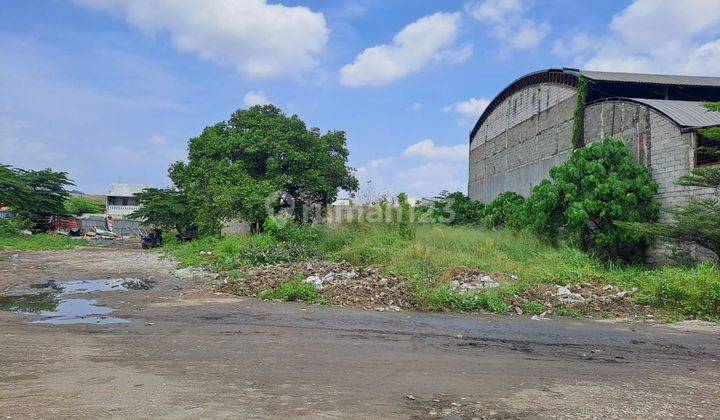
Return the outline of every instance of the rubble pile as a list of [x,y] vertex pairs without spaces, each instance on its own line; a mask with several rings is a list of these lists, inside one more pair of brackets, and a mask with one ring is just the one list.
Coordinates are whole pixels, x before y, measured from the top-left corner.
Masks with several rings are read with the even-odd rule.
[[225,284],[219,290],[247,296],[257,296],[264,291],[279,287],[282,283],[297,280],[313,285],[317,291],[333,305],[350,306],[381,311],[396,311],[412,307],[412,292],[405,280],[391,273],[382,273],[380,267],[372,266],[365,268],[354,267],[346,262],[339,263],[320,261],[289,263],[252,269],[238,279],[227,279]]
[[499,283],[494,279],[492,277],[481,271],[472,269],[462,269],[454,272],[450,283],[450,287],[455,290],[462,293],[467,292],[475,292],[485,289],[498,287]]
[[648,312],[649,308],[634,302],[632,298],[637,294],[637,288],[625,290],[612,285],[595,285],[587,283],[564,285],[540,285],[533,287],[518,295],[512,297],[508,303],[515,313],[522,314],[523,304],[533,301],[541,302],[545,307],[548,313],[552,313],[554,308],[561,307],[579,310],[587,314],[601,314],[609,311],[616,315],[633,314]]

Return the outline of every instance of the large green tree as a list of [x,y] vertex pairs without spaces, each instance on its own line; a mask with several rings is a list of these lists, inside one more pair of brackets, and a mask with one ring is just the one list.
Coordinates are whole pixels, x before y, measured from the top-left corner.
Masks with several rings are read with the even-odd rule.
[[50,169],[40,170],[25,170],[0,164],[0,204],[9,206],[21,217],[38,223],[53,215],[66,214],[65,201],[70,196],[66,188],[73,184],[69,179],[66,172],[55,172]]
[[184,192],[173,189],[163,189],[147,188],[140,193],[134,194],[141,206],[138,210],[129,215],[130,218],[143,220],[144,222],[166,230],[175,230],[184,237],[188,236],[188,232],[195,227],[195,222],[196,216],[193,210],[189,205],[187,197]]
[[239,218],[260,226],[272,210],[280,205],[277,193],[286,193],[294,198],[297,217],[303,205],[316,204],[324,207],[334,201],[339,190],[354,191],[358,189],[358,182],[349,166],[345,132],[333,131],[322,134],[318,128],[309,128],[298,116],[286,116],[276,106],[266,105],[235,111],[230,119],[206,128],[200,136],[189,139],[189,162],[175,162],[168,173],[176,186],[186,194],[190,205],[194,210],[198,227],[202,233],[218,233],[223,220]]

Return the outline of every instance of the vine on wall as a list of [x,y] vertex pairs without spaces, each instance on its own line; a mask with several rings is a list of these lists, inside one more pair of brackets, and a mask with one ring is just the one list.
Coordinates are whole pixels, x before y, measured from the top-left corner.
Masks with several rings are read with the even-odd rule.
[[574,148],[579,148],[584,146],[584,140],[583,136],[584,126],[584,109],[587,95],[588,81],[584,76],[580,75],[579,78],[577,88],[576,104],[574,112],[572,142]]

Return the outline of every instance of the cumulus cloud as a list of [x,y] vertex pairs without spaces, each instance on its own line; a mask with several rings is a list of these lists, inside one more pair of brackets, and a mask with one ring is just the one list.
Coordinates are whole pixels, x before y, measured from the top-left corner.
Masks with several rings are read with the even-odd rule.
[[263,91],[250,91],[243,97],[243,102],[245,106],[249,107],[257,105],[265,105],[270,103],[270,102],[266,95]]
[[150,144],[157,146],[162,146],[167,144],[168,142],[166,137],[165,136],[154,134],[156,135],[152,135],[149,141]]
[[557,40],[552,52],[557,56],[571,59],[573,64],[586,69],[612,71],[698,74],[715,75],[720,74],[720,9],[716,0],[691,0],[680,2],[669,0],[636,0],[613,17],[608,26],[609,32],[604,36],[575,35],[566,40]]
[[465,101],[458,102],[454,104],[446,106],[442,109],[446,113],[454,113],[460,116],[458,123],[461,125],[465,125],[476,121],[482,114],[490,102],[490,100],[483,98],[478,99],[473,97]]
[[241,73],[250,77],[271,77],[293,75],[307,71],[315,67],[318,54],[322,52],[328,39],[329,31],[324,15],[302,6],[288,7],[281,4],[268,4],[266,0],[202,0],[75,0],[81,4],[97,9],[106,10],[122,14],[129,23],[147,34],[168,33],[177,51],[192,53],[220,64],[233,66]]
[[43,142],[22,140],[15,137],[5,137],[0,139],[0,155],[13,158],[12,164],[22,167],[29,166],[40,167],[45,165],[50,166],[55,166],[63,161],[67,157],[62,149]]
[[428,64],[440,61],[455,63],[467,60],[472,52],[472,45],[457,46],[456,43],[461,25],[461,15],[457,13],[437,13],[419,19],[408,25],[404,29],[394,36],[392,43],[380,45],[368,48],[359,54],[352,63],[340,68],[340,80],[343,85],[352,86],[380,86],[389,84],[412,73],[418,72]]
[[432,139],[426,139],[407,147],[402,154],[403,157],[419,157],[434,160],[457,160],[462,161],[468,158],[468,144],[460,144],[453,146],[437,146]]
[[488,26],[490,35],[501,43],[503,54],[514,50],[530,49],[538,46],[551,31],[551,25],[546,22],[537,22],[524,16],[529,8],[520,0],[485,0],[487,1],[469,3],[465,5],[465,11],[472,17]]

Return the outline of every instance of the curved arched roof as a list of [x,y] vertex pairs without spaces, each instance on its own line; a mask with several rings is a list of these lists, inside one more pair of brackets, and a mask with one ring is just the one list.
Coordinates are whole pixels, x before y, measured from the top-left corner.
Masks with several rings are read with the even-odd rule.
[[690,127],[708,126],[716,116],[701,114],[697,104],[703,101],[716,100],[720,97],[720,77],[684,76],[587,71],[567,68],[536,71],[516,79],[500,92],[488,105],[470,133],[470,141],[491,113],[507,98],[518,91],[532,85],[543,83],[553,83],[576,88],[581,75],[591,82],[588,91],[587,99],[590,103],[612,98],[623,100],[634,100],[656,109],[670,118],[681,126]]
[[578,84],[579,76],[579,72],[568,69],[548,69],[531,73],[517,79],[511,83],[496,96],[488,105],[470,133],[470,141],[474,137],[479,128],[493,111],[498,106],[507,98],[518,91],[532,85],[543,83],[554,83],[576,88]]

